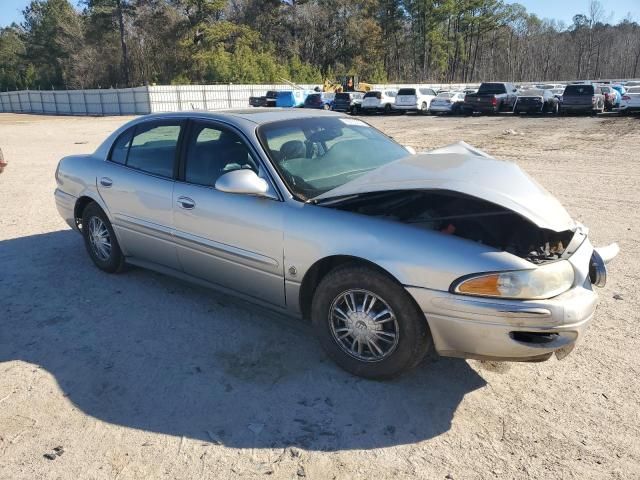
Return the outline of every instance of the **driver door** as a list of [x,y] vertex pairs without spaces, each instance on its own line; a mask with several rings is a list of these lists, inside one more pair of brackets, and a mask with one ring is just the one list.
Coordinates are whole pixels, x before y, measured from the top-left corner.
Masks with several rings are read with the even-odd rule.
[[241,293],[278,306],[285,306],[283,258],[283,217],[285,205],[277,197],[271,185],[272,198],[222,192],[214,188],[216,180],[227,172],[237,169],[250,168],[261,176],[263,168],[242,135],[229,127],[206,121],[192,121],[186,136],[186,148],[180,169],[179,181],[175,184],[173,196],[174,231],[180,264],[186,273]]

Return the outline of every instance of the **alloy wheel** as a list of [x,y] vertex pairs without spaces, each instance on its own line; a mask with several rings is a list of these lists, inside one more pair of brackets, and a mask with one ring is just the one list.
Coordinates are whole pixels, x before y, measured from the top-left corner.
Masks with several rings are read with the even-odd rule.
[[104,222],[99,217],[95,216],[90,219],[88,227],[88,236],[91,247],[96,257],[102,261],[108,261],[111,255],[111,240],[109,232]]
[[335,341],[344,352],[359,360],[367,362],[375,362],[383,360],[391,355],[398,345],[399,335],[399,327],[395,314],[391,308],[381,297],[367,290],[351,289],[338,295],[333,301],[329,310],[329,321],[331,332]]

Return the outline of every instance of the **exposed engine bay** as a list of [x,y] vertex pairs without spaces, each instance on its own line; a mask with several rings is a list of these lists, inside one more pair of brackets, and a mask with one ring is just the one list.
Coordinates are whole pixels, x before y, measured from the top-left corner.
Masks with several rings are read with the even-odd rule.
[[360,194],[324,202],[324,206],[405,223],[478,242],[515,255],[537,264],[559,259],[562,255],[574,235],[573,231],[557,232],[540,228],[521,216],[505,208],[477,198],[451,191],[440,190],[436,191],[402,190]]

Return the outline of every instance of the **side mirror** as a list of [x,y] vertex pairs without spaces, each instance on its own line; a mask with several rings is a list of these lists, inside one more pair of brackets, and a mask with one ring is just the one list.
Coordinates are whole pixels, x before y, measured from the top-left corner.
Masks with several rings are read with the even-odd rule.
[[253,170],[247,169],[239,169],[226,172],[218,178],[215,184],[215,189],[223,192],[230,193],[261,196],[266,196],[269,188],[268,183],[257,175]]
[[415,149],[413,147],[404,145],[406,146],[402,146],[412,155],[415,155],[417,153]]

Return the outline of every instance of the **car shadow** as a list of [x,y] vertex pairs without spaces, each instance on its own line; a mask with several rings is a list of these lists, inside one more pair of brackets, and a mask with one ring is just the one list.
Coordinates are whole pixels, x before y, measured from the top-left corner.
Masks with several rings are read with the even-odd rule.
[[3,295],[0,305],[0,362],[20,360],[41,366],[53,375],[64,395],[86,414],[110,423],[148,431],[193,438],[239,448],[298,447],[315,450],[366,449],[418,442],[448,431],[456,409],[466,394],[485,386],[485,382],[464,360],[438,359],[397,380],[386,382],[363,381],[340,370],[323,354],[305,322],[288,319],[227,296],[165,276],[133,268],[120,275],[107,275],[91,265],[80,236],[68,229],[45,234],[0,241],[0,285]]

